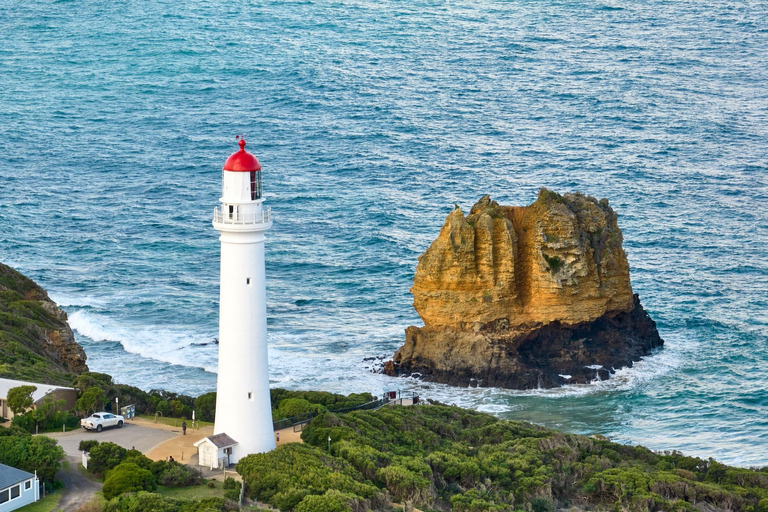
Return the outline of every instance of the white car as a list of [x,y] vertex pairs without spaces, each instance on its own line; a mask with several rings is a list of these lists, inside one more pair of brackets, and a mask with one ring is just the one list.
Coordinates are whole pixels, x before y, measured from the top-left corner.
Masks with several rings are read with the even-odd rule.
[[80,424],[84,428],[90,430],[96,430],[97,432],[101,432],[103,428],[108,427],[116,426],[120,429],[123,425],[124,421],[124,417],[120,415],[116,415],[105,412],[98,412],[100,413],[95,413],[89,417],[81,420]]

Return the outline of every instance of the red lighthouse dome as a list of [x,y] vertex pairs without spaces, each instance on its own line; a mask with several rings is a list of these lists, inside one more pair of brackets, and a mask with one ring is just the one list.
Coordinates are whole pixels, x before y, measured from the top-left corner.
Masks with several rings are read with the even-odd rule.
[[223,168],[224,171],[243,172],[261,171],[261,165],[255,156],[245,150],[246,141],[242,138],[238,142],[240,150],[232,154],[227,160]]

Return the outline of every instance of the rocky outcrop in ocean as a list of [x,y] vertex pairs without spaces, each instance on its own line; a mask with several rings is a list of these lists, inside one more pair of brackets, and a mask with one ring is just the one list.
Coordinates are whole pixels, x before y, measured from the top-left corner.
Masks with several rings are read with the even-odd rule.
[[413,285],[414,305],[426,326],[406,328],[406,341],[384,371],[392,375],[417,375],[427,380],[457,385],[493,386],[524,389],[586,382],[607,377],[617,369],[628,366],[664,343],[654,323],[631,290],[629,268],[616,215],[605,198],[600,200],[577,193],[561,195],[543,188],[535,202],[527,207],[502,206],[485,196],[465,215],[458,207],[449,215],[438,237],[419,259]]

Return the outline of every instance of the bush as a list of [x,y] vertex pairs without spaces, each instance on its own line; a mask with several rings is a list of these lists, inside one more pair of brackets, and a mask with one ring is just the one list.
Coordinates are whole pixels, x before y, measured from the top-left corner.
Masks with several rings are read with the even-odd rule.
[[99,444],[99,441],[95,440],[81,440],[78,447],[79,451],[84,452],[90,452],[91,449]]
[[65,457],[64,450],[58,445],[56,440],[43,436],[30,436],[25,434],[21,436],[7,435],[0,436],[0,462],[31,473],[37,472],[38,476],[47,483],[52,483],[61,465],[60,461]]
[[233,489],[229,489],[225,491],[224,495],[225,499],[232,500],[232,501],[239,502],[240,496],[240,490]]
[[136,493],[124,494],[112,499],[104,508],[104,512],[229,512],[238,510],[237,505],[231,506],[222,498],[208,498],[196,501],[167,498],[159,494],[142,491]]
[[88,467],[88,471],[94,474],[104,474],[108,471],[114,468],[121,463],[126,456],[128,450],[114,443],[108,442],[103,442],[91,448]]
[[249,455],[239,461],[237,467],[251,495],[282,510],[291,510],[307,496],[313,494],[324,494],[326,490],[335,489],[353,498],[376,499],[381,498],[379,490],[369,482],[347,462],[341,459],[329,456],[326,452],[303,444],[291,443],[280,446],[271,452]]
[[40,409],[36,410],[31,410],[26,413],[15,416],[12,420],[12,425],[31,433],[42,432],[60,432],[65,425],[67,429],[73,429],[79,426],[79,418],[66,411],[46,411]]
[[335,490],[329,490],[323,495],[309,495],[303,498],[301,502],[294,508],[294,512],[351,512],[352,510],[349,504],[351,498]]
[[166,470],[162,472],[158,480],[159,484],[169,487],[185,487],[193,485],[201,485],[203,480],[201,470],[193,466],[184,465],[174,461],[170,465]]
[[107,472],[103,488],[102,489],[104,496],[108,500],[126,492],[149,491],[155,490],[157,486],[154,477],[150,471],[142,468],[135,464],[130,462],[124,462]]
[[288,398],[281,402],[278,408],[278,413],[280,417],[287,418],[299,416],[311,412],[317,412],[310,402],[304,399],[298,398]]
[[553,508],[549,501],[541,498],[536,498],[531,501],[531,506],[532,512],[552,512]]
[[223,487],[226,491],[225,492],[225,498],[235,501],[239,501],[242,484],[238,481],[228,476],[223,483]]

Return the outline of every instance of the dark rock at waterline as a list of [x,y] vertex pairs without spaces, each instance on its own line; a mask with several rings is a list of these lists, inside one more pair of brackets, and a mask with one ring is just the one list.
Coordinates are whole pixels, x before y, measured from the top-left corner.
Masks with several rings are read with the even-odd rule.
[[499,387],[518,389],[548,388],[607,379],[616,369],[628,367],[664,343],[657,330],[656,325],[641,305],[638,296],[634,295],[634,306],[630,312],[617,312],[607,313],[593,321],[572,325],[555,322],[525,330],[494,327],[477,331],[439,327],[407,328],[406,341],[393,360],[385,363],[383,373],[394,376],[417,376],[424,380],[460,386]]

